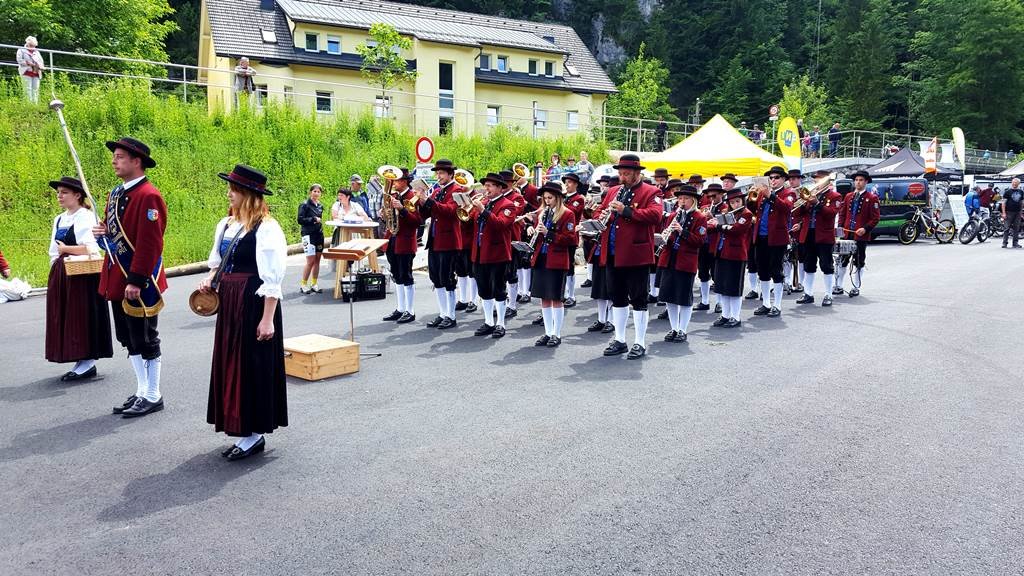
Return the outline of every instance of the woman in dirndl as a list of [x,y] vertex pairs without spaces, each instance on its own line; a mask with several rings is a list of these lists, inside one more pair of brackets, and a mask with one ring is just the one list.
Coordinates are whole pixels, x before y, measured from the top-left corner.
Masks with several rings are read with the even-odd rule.
[[708,221],[709,226],[718,227],[720,234],[717,248],[718,255],[713,276],[715,280],[715,291],[719,294],[723,307],[722,316],[714,322],[713,326],[729,328],[738,328],[741,324],[739,318],[744,286],[744,271],[748,258],[748,251],[751,247],[749,240],[750,231],[754,223],[753,215],[744,205],[746,193],[737,187],[727,192],[728,212],[732,217],[732,223],[719,226],[714,219]]
[[64,260],[67,256],[76,255],[98,254],[98,246],[91,230],[98,221],[79,179],[64,177],[48,184],[56,190],[58,204],[65,210],[54,219],[49,248],[51,267],[48,280],[45,349],[45,356],[48,361],[57,363],[76,362],[75,366],[61,377],[61,382],[93,378],[97,375],[96,359],[112,357],[110,318],[107,302],[98,292],[99,274],[67,275]]
[[550,181],[542,186],[540,190],[544,207],[537,215],[538,220],[533,233],[538,235],[532,255],[532,295],[541,299],[542,316],[546,334],[535,342],[536,346],[557,347],[561,342],[561,333],[565,312],[563,301],[566,279],[571,262],[570,248],[576,245],[575,214],[564,205],[565,194],[560,182]]
[[[216,325],[212,363],[207,421],[217,430],[238,439],[221,454],[229,460],[240,460],[265,449],[264,435],[287,423],[285,375],[281,309],[279,303],[286,266],[287,245],[281,226],[271,217],[264,197],[272,193],[266,187],[266,176],[253,168],[238,164],[230,174],[220,173],[219,177],[228,182],[229,216],[219,222],[209,259],[210,273],[199,286],[201,290],[216,289],[220,302]],[[224,267],[216,288],[211,286],[216,271]]]

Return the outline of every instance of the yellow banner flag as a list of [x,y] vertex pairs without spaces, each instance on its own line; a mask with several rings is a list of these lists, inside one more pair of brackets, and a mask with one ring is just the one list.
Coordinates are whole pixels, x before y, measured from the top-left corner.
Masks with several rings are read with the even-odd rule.
[[958,127],[954,127],[952,130],[955,154],[956,154],[958,163],[962,171],[966,171],[965,140],[965,136],[963,130]]
[[790,169],[801,169],[801,144],[797,124],[795,119],[791,117],[784,117],[778,125],[777,136],[777,141],[782,156]]

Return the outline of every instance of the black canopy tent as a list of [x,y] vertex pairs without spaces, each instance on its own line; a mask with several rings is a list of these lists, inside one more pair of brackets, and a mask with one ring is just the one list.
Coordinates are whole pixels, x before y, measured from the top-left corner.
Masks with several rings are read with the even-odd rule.
[[937,172],[933,175],[924,176],[925,172],[924,160],[907,146],[893,156],[867,169],[872,178],[917,177],[925,177],[930,179],[947,180],[951,178],[958,178],[963,174],[959,170],[941,164],[937,164]]

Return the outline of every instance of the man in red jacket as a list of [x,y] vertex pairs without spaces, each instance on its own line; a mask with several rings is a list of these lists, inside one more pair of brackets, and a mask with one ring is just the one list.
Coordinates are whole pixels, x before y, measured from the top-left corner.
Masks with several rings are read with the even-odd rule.
[[386,321],[394,321],[401,324],[415,321],[413,263],[417,249],[417,230],[422,221],[422,216],[419,210],[410,211],[406,209],[405,202],[415,200],[415,194],[409,186],[410,177],[408,169],[402,168],[400,177],[394,180],[391,205],[383,208],[398,210],[398,232],[393,235],[385,229],[384,238],[389,240],[386,252],[386,256],[396,288],[397,309],[382,319]]
[[[664,214],[658,188],[642,181],[642,167],[638,155],[624,154],[613,168],[617,170],[621,184],[610,190],[595,213],[598,220],[609,214],[607,229],[601,236],[600,264],[606,267],[607,282],[612,302],[612,321],[616,337],[603,352],[607,356],[622,354],[629,350],[629,359],[639,359],[646,354],[645,339],[648,322],[648,269],[654,262],[654,233]],[[633,317],[636,334],[634,346],[628,349],[625,343],[627,318],[630,304],[633,309]]]
[[468,241],[470,245],[473,272],[477,283],[484,313],[484,323],[474,333],[478,336],[491,335],[493,339],[505,336],[506,280],[509,267],[512,260],[512,240],[517,208],[508,195],[509,185],[499,174],[490,173],[480,180],[486,192],[486,198],[476,200],[472,211],[473,235]]
[[817,266],[819,262],[825,281],[825,294],[821,306],[831,306],[834,279],[833,249],[835,241],[835,221],[842,202],[839,194],[830,187],[819,195],[811,196],[808,201],[795,210],[793,215],[796,222],[793,227],[799,238],[805,291],[804,295],[797,300],[798,304],[814,303],[814,289]]
[[[838,215],[838,223],[845,239],[856,240],[856,251],[852,258],[853,265],[855,269],[851,277],[852,286],[848,294],[851,298],[859,295],[862,282],[863,270],[866,260],[866,247],[871,238],[871,232],[878,223],[880,218],[879,196],[865,189],[866,185],[871,182],[871,176],[865,171],[857,171],[851,176],[855,189],[846,195]],[[837,287],[842,294],[842,282],[852,257],[847,255],[842,257]]]
[[145,171],[156,166],[148,146],[134,138],[124,137],[116,141],[106,141],[107,148],[113,153],[112,164],[115,174],[122,182],[108,196],[104,220],[94,227],[93,232],[106,254],[100,278],[99,293],[111,302],[116,338],[126,348],[137,379],[137,390],[125,402],[113,408],[113,412],[126,418],[142,416],[163,409],[164,404],[160,390],[161,353],[158,329],[158,314],[164,305],[160,294],[168,288],[162,262],[163,238],[167,222],[167,208],[159,190],[147,180]]
[[[783,269],[783,258],[789,242],[789,237],[792,203],[784,194],[784,183],[788,172],[780,166],[773,166],[764,175],[768,177],[770,191],[767,197],[761,198],[754,214],[756,221],[754,231],[756,252],[757,272],[760,281],[762,305],[753,312],[756,316],[780,317],[784,278]],[[774,299],[771,292],[774,288]]]
[[437,181],[428,197],[421,197],[423,216],[431,219],[430,232],[426,248],[429,252],[428,257],[428,273],[433,284],[439,311],[438,316],[427,324],[428,327],[446,329],[456,326],[455,313],[455,294],[456,284],[455,263],[463,244],[461,220],[457,217],[458,206],[452,194],[465,192],[453,179],[456,168],[452,161],[447,159],[439,159],[432,170],[436,173]]

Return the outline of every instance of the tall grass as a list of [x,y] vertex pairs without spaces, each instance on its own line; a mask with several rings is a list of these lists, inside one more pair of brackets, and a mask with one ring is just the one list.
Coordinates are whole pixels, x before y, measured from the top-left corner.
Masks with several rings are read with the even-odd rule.
[[[226,210],[225,184],[216,175],[242,162],[264,171],[275,194],[269,198],[272,212],[282,224],[291,242],[299,239],[295,215],[310,183],[320,182],[330,191],[346,183],[352,174],[370,175],[382,163],[413,166],[416,135],[397,128],[390,121],[374,119],[370,114],[327,121],[285,105],[272,105],[261,111],[243,110],[229,116],[207,114],[205,103],[184,102],[173,96],[153,96],[147,84],[136,81],[113,81],[82,87],[57,79],[57,93],[66,105],[64,111],[91,190],[101,204],[117,182],[110,166],[110,154],[102,143],[126,134],[138,138],[150,145],[157,167],[149,171],[149,178],[161,191],[169,208],[169,224],[165,242],[165,266],[204,260],[211,244],[213,226]],[[0,82],[0,150],[4,151],[0,166],[0,247],[18,274],[35,285],[45,283],[48,267],[46,251],[51,222],[59,210],[48,181],[76,173],[55,115],[42,104],[32,105],[24,101],[19,84]],[[448,158],[478,174],[507,168],[515,162],[531,163],[549,158],[551,153],[574,154],[586,149],[596,164],[608,156],[604,144],[585,141],[584,137],[542,140],[498,128],[484,137],[441,136],[434,139],[438,156]]]

